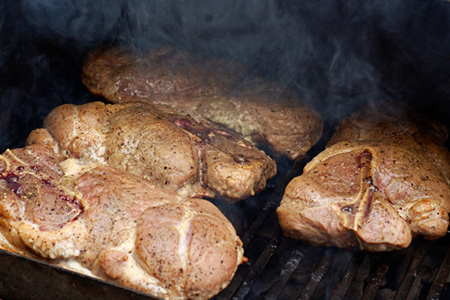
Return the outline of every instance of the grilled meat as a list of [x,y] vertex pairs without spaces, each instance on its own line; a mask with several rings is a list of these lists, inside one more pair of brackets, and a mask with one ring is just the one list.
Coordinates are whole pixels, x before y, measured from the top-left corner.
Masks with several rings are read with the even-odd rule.
[[445,235],[449,224],[450,192],[447,175],[450,168],[448,150],[443,147],[446,136],[446,130],[434,122],[428,121],[423,117],[418,118],[416,123],[411,117],[420,116],[411,110],[402,110],[398,107],[393,111],[369,108],[363,112],[353,115],[340,123],[334,136],[326,149],[305,166],[303,174],[291,181],[287,187],[281,204],[277,211],[281,227],[285,235],[310,242],[315,245],[335,246],[349,248],[355,247],[372,251],[384,251],[407,247],[415,236],[422,235],[427,239],[435,239]]
[[2,176],[0,183],[0,244],[1,248],[24,255],[42,259],[57,265],[111,281],[164,299],[209,299],[226,287],[243,258],[242,244],[231,224],[215,206],[205,200],[184,198],[175,193],[156,186],[135,176],[101,164],[86,165],[73,169],[75,159],[71,158],[72,163],[58,163],[60,159],[53,157],[53,150],[40,144],[19,149],[8,150],[0,156],[0,169]]
[[363,111],[356,113],[341,121],[338,125],[335,133],[328,143],[329,146],[339,142],[346,141],[350,142],[357,141],[371,141],[390,142],[403,145],[420,153],[433,163],[435,167],[443,173],[446,178],[450,178],[450,153],[445,146],[448,136],[448,131],[443,125],[422,115],[412,108],[403,103],[394,103],[386,101],[381,101],[377,104],[367,106]]
[[166,47],[140,54],[124,47],[115,47],[109,48],[101,47],[87,56],[83,68],[83,82],[93,94],[102,96],[113,103],[123,103],[131,101],[140,101],[169,106],[182,114],[188,114],[200,123],[213,122],[234,130],[255,144],[266,143],[276,152],[293,159],[302,157],[319,139],[322,133],[323,123],[319,114],[306,104],[292,91],[282,84],[255,79],[246,84],[241,84],[247,74],[242,65],[217,59],[205,59],[170,47]]
[[80,159],[86,163],[99,162],[151,181],[162,187],[175,191],[187,196],[222,196],[231,203],[248,197],[264,189],[268,179],[276,174],[276,164],[271,158],[250,143],[231,132],[212,125],[200,124],[188,116],[162,111],[147,103],[105,104],[100,101],[79,106],[66,104],[57,108],[44,120],[44,128],[33,131],[27,139],[27,144],[42,144],[49,145],[61,159],[72,158]]

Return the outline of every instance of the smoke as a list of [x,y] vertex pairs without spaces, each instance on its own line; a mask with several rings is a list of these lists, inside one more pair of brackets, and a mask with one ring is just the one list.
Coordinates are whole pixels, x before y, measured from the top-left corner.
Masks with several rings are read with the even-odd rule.
[[92,49],[103,43],[126,43],[140,49],[166,44],[207,56],[217,56],[238,61],[244,64],[253,76],[261,76],[271,80],[279,80],[296,89],[303,99],[316,107],[328,121],[334,122],[369,102],[385,98],[408,101],[446,121],[448,112],[447,99],[450,94],[450,26],[449,3],[444,1],[396,0],[303,0],[273,0],[185,1],[165,0],[146,1],[130,0],[95,1],[57,0],[8,0],[0,4],[0,101],[2,119],[21,126],[8,126],[2,121],[0,150],[13,144],[18,146],[31,129],[40,125],[46,114],[54,107],[63,103],[83,103],[94,99],[83,87],[80,80],[80,72],[83,56]]
[[384,49],[379,54],[379,65],[386,77],[395,81],[394,90],[410,98],[415,98],[417,103],[422,102],[424,107],[436,104],[442,99],[447,99],[450,70],[450,3],[443,1],[414,1],[409,3],[397,0],[389,3],[379,11],[380,18],[379,27],[383,33]]
[[2,28],[4,23],[5,15],[5,11],[4,6],[5,8],[5,3],[0,3],[0,32]]
[[120,21],[122,10],[123,0],[99,1],[54,0],[37,1],[31,0],[23,0],[21,3],[21,8],[25,21],[33,27],[37,29],[39,34],[43,37],[62,39],[75,42],[80,46],[96,45],[98,42],[106,39],[108,35]]

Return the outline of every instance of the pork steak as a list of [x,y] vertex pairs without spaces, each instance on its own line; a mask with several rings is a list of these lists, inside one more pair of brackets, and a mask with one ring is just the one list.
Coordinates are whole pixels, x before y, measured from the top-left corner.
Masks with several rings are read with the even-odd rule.
[[33,145],[22,149],[8,150],[0,156],[0,247],[9,251],[45,260],[57,265],[114,282],[164,299],[209,299],[222,290],[230,281],[243,258],[242,244],[233,227],[222,213],[213,205],[205,200],[184,198],[175,193],[158,187],[135,176],[101,164],[94,164],[81,168],[82,172],[70,171],[71,164],[60,166],[51,149],[41,145]]
[[265,189],[267,180],[276,175],[276,163],[265,153],[234,133],[215,126],[208,126],[197,122],[189,116],[173,113],[169,107],[165,112],[147,103],[105,104],[101,102],[94,102],[79,106],[68,104],[58,107],[49,114],[44,122],[44,128],[34,130],[27,139],[27,144],[44,144],[51,147],[60,159],[74,158],[85,163],[99,162],[151,181],[160,186],[190,197],[208,196],[207,197],[221,196],[230,202],[237,202]]
[[[315,245],[357,248],[373,251],[393,250],[407,247],[415,236],[421,235],[428,239],[435,239],[446,235],[449,222],[450,200],[449,179],[450,163],[448,150],[443,146],[447,136],[445,128],[402,105],[396,106],[390,105],[384,108],[369,106],[363,111],[341,121],[326,149],[305,166],[303,174],[293,179],[287,186],[280,206],[277,210],[279,221],[284,234],[290,237],[307,241]],[[382,107],[387,102],[379,102]]]
[[306,104],[299,96],[286,86],[278,82],[270,82],[257,78],[246,81],[247,73],[243,66],[237,63],[214,58],[205,58],[169,47],[162,47],[157,49],[137,52],[126,46],[104,47],[95,50],[86,57],[83,67],[83,82],[93,94],[101,96],[114,103],[123,103],[133,101],[140,101],[173,107],[180,114],[188,114],[200,123],[212,122],[234,130],[255,144],[267,143],[275,152],[293,159],[301,158],[321,137],[323,126],[322,118],[311,106]]

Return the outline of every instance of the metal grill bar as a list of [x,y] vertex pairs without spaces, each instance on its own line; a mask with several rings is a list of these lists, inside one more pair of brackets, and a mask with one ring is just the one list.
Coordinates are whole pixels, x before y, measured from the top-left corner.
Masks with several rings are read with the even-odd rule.
[[394,300],[407,299],[412,287],[415,280],[416,280],[417,276],[420,265],[424,258],[428,248],[427,244],[422,241],[415,249],[414,254],[407,270],[403,277],[403,279],[395,295]]
[[311,298],[319,285],[322,279],[325,275],[326,274],[331,263],[331,252],[326,250],[325,254],[315,270],[311,275],[310,279],[303,290],[301,292],[298,297],[299,300],[307,300]]
[[295,271],[298,267],[301,261],[305,256],[305,252],[297,250],[294,250],[291,255],[287,262],[284,266],[278,278],[274,284],[268,292],[265,298],[266,300],[277,299],[281,296],[280,295],[287,284],[289,280]]
[[443,290],[446,284],[447,279],[449,275],[450,267],[450,247],[447,247],[447,250],[441,264],[439,269],[436,275],[429,291],[428,295],[426,299],[429,300],[436,300],[440,298]]
[[367,257],[364,252],[360,252],[353,256],[353,257],[349,267],[344,275],[342,279],[335,288],[331,297],[331,300],[339,300],[344,299],[345,295],[346,295],[349,288],[355,277],[358,273],[358,271],[362,264],[365,258]]
[[362,300],[370,300],[375,299],[377,293],[384,280],[392,262],[392,253],[387,253],[383,256],[381,265],[379,265],[375,272],[369,281],[368,285],[364,291],[364,296],[363,294]]
[[420,276],[419,276],[415,278],[407,297],[406,300],[415,300],[419,298],[419,296],[421,289],[421,281],[422,281]]
[[36,260],[17,255],[0,249],[0,298],[6,300],[44,300],[49,299],[62,300],[66,299],[77,300],[96,300],[100,299],[137,300],[158,300],[156,298],[110,283],[64,269]]
[[253,222],[247,229],[245,233],[242,237],[242,241],[245,248],[248,244],[253,238],[258,231],[262,225],[268,218],[276,209],[280,203],[282,199],[286,185],[297,175],[298,175],[304,166],[305,162],[300,160],[296,160],[291,166],[286,174],[283,178],[277,185],[274,191],[268,196],[261,200],[265,202],[257,217]]
[[262,253],[258,258],[253,266],[248,273],[241,285],[235,293],[232,299],[245,299],[245,298],[249,292],[258,276],[259,276],[268,262],[283,240],[284,238],[281,233],[280,229],[278,229]]

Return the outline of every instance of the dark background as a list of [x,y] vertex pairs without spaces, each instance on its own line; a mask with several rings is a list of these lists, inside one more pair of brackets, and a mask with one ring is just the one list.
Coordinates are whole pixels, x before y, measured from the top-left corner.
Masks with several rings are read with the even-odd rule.
[[105,42],[126,43],[138,48],[145,48],[166,44],[207,56],[218,56],[240,61],[247,67],[252,75],[279,80],[297,90],[304,100],[309,102],[322,113],[327,122],[332,123],[369,102],[384,98],[407,102],[450,127],[448,100],[450,93],[450,3],[445,1],[391,0],[326,0],[280,1],[272,0],[222,1],[218,0],[184,1],[162,0],[154,1],[98,0],[94,1],[54,0],[8,0],[0,2],[0,152],[9,147],[20,147],[31,130],[41,126],[44,118],[53,108],[63,103],[84,103],[95,99],[82,85],[80,76],[82,59],[88,51]]
[[[321,112],[330,129],[340,118],[372,101],[383,99],[408,102],[429,116],[439,120],[450,129],[450,109],[448,105],[450,93],[450,3],[445,1],[393,0],[240,0],[179,0],[136,1],[118,0],[2,0],[0,4],[0,154],[7,148],[22,147],[30,131],[41,126],[44,118],[55,107],[64,103],[83,103],[96,100],[81,84],[81,66],[83,58],[89,51],[103,43],[125,43],[144,49],[166,44],[207,56],[218,56],[242,62],[249,70],[251,75],[280,80],[296,90],[303,98]],[[448,266],[448,237],[424,245],[386,254],[339,251],[335,248],[317,248],[272,234],[278,227],[274,210],[282,194],[282,185],[272,184],[267,195],[262,194],[233,206],[217,201],[244,240],[250,263],[240,267],[235,277],[238,286],[245,279],[242,290],[231,284],[221,299],[227,299],[230,290],[242,292],[256,279],[247,299],[259,299],[273,283],[276,290],[282,269],[294,262],[299,263],[283,291],[296,298],[305,288],[308,292],[310,275],[315,273],[315,266],[323,257],[331,259],[330,270],[317,287],[318,300],[333,292],[335,284],[345,281],[348,261],[356,255],[356,260],[370,263],[370,268],[354,280],[351,287],[363,291],[363,283],[369,283],[368,293],[374,278],[384,281],[379,293],[393,294],[398,285],[409,291],[410,284],[400,285],[402,271],[410,266],[409,259],[415,254],[411,264],[417,263],[414,269],[414,284],[423,284],[425,288],[411,292],[425,297],[434,275],[441,265]],[[40,273],[10,272],[5,268],[4,277],[14,280],[13,275],[20,277],[16,284],[4,284],[4,290],[28,294],[51,285],[54,279]],[[72,286],[77,277],[63,277],[58,273],[56,279],[60,288]],[[28,275],[51,281],[48,285],[37,285]],[[261,256],[268,263],[261,274],[257,273]],[[269,241],[281,241],[279,248],[267,247]],[[380,277],[378,270],[388,266],[389,272]],[[368,265],[353,265],[349,270],[361,270]],[[262,223],[261,229],[252,233],[252,225]],[[275,249],[273,258],[267,255],[266,249]],[[441,299],[448,299],[449,291],[447,286]],[[97,287],[88,289],[94,293],[104,290]],[[84,289],[70,289],[75,293]],[[85,285],[91,287],[90,279]]]

